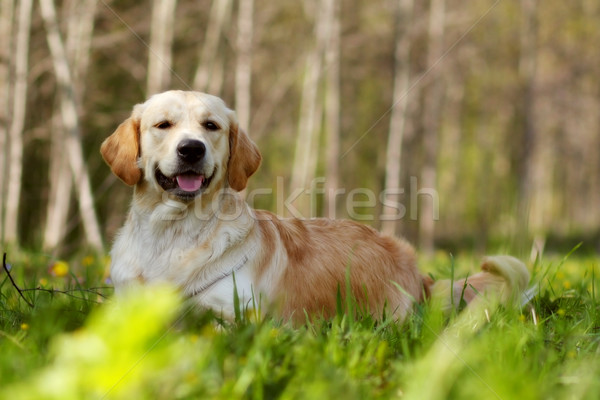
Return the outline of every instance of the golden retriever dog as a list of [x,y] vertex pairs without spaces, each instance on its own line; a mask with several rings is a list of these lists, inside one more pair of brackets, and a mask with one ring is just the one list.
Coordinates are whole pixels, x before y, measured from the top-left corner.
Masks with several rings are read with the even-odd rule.
[[296,323],[304,323],[306,315],[330,317],[336,312],[336,299],[349,289],[359,305],[376,317],[386,313],[402,320],[411,309],[413,302],[422,300],[433,292],[446,292],[447,304],[457,304],[462,296],[467,302],[486,292],[495,292],[507,298],[519,294],[529,282],[528,272],[520,261],[508,256],[490,257],[483,262],[482,271],[464,281],[434,283],[418,271],[414,249],[402,239],[386,236],[367,226],[348,220],[311,219],[283,219],[269,212],[252,209],[239,194],[260,165],[261,155],[257,147],[238,124],[235,114],[220,98],[197,92],[169,91],[154,96],[133,108],[133,112],[101,146],[101,153],[115,175],[135,190],[127,221],[117,236],[112,249],[111,278],[117,291],[133,283],[170,282],[201,306],[213,309],[227,317],[234,316],[234,286],[242,304],[249,305],[253,297],[261,301],[263,310]]

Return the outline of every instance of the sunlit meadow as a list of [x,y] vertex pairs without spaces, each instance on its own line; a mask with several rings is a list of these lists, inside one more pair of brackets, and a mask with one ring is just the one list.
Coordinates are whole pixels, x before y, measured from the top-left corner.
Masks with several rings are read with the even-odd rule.
[[[600,322],[597,297],[598,259],[575,254],[539,260],[528,265],[532,273],[533,299],[521,309],[508,309],[491,305],[448,316],[431,304],[417,305],[411,317],[402,324],[388,319],[378,321],[344,312],[352,303],[340,304],[338,315],[331,321],[311,321],[298,329],[269,317],[263,318],[241,305],[237,321],[223,321],[215,314],[192,309],[169,287],[156,287],[131,293],[117,303],[112,298],[112,289],[106,275],[107,259],[87,255],[67,261],[52,260],[42,254],[9,254],[6,266],[15,284],[4,270],[0,278],[0,398],[12,399],[182,399],[219,398],[346,399],[391,398],[414,399],[598,399],[600,392],[598,348]],[[434,259],[421,261],[422,268],[436,277],[449,277],[453,268],[462,275],[478,265],[472,256],[451,257],[440,253]]]

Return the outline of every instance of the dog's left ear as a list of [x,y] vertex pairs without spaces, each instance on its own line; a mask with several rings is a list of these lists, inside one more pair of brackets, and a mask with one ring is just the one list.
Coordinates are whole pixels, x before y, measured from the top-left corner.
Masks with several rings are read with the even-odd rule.
[[230,154],[227,167],[227,178],[230,187],[237,191],[243,191],[246,187],[248,178],[258,169],[262,158],[258,148],[245,132],[241,129],[233,116],[230,119],[231,123],[229,137],[229,142]]
[[142,171],[138,166],[137,161],[140,154],[140,119],[132,116],[119,125],[115,132],[102,143],[100,151],[105,161],[111,168],[112,172],[124,182],[130,186],[134,185],[140,181],[142,177]]

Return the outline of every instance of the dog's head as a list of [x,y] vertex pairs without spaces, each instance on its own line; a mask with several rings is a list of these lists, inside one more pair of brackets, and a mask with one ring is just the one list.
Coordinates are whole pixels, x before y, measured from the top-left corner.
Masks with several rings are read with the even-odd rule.
[[131,116],[121,124],[113,134],[104,141],[101,147],[102,156],[111,168],[112,172],[129,185],[135,185],[145,181],[155,190],[167,192],[182,202],[190,202],[207,191],[230,187],[239,192],[246,187],[248,178],[255,172],[261,162],[261,156],[255,144],[238,125],[235,115],[220,98],[199,92],[169,91],[153,96],[144,103],[135,106]]

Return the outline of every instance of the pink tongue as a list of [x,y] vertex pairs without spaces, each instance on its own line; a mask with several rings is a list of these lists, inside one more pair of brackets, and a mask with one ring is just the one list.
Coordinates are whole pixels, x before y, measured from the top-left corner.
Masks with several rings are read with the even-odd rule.
[[176,177],[178,185],[182,190],[189,192],[193,192],[199,190],[202,185],[204,181],[204,177],[200,175],[180,175]]

